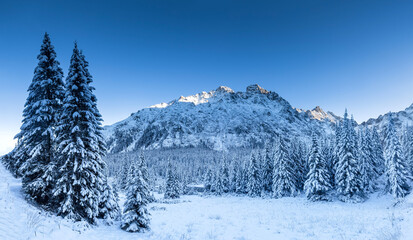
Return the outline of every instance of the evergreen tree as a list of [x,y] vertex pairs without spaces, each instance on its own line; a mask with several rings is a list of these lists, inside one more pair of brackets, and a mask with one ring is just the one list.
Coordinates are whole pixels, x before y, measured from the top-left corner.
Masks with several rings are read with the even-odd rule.
[[364,192],[373,192],[375,186],[374,184],[377,177],[376,173],[374,169],[374,151],[370,132],[368,128],[364,129],[361,129],[359,135],[359,156],[360,170],[362,185]]
[[131,232],[143,232],[149,229],[150,220],[149,215],[150,215],[147,210],[147,205],[149,201],[150,194],[147,182],[145,180],[143,175],[143,171],[141,163],[136,162],[131,165],[129,170],[127,192],[126,201],[124,205],[121,228],[126,231]]
[[99,211],[98,218],[104,219],[108,225],[112,225],[113,224],[113,220],[115,220],[119,217],[120,211],[116,195],[109,183],[108,184],[107,178],[105,178],[103,188],[104,186],[104,188],[100,196],[99,206],[98,207]]
[[335,137],[333,153],[334,154],[333,157],[331,165],[332,171],[332,185],[334,188],[335,184],[335,176],[337,169],[336,169],[338,165],[339,159],[341,142],[342,136],[343,124],[339,122],[338,121],[335,125]]
[[61,216],[76,220],[84,219],[90,223],[94,223],[98,214],[98,206],[102,189],[104,189],[104,181],[105,177],[103,173],[105,165],[102,159],[102,150],[105,146],[100,146],[99,136],[96,134],[100,132],[101,118],[95,118],[98,114],[93,102],[95,97],[90,86],[91,80],[87,78],[85,64],[76,44],[75,45],[70,63],[69,72],[66,81],[66,90],[62,114],[57,129],[57,138],[59,157],[58,165],[59,169],[54,193],[58,206],[57,213]]
[[272,190],[272,185],[273,177],[274,165],[273,167],[274,162],[274,158],[273,147],[267,146],[265,150],[264,162],[263,165],[261,173],[262,177],[263,189],[268,192],[271,192]]
[[208,192],[212,191],[211,190],[211,188],[214,183],[213,180],[214,182],[214,177],[211,169],[209,167],[204,177],[205,190]]
[[215,173],[215,177],[214,188],[213,186],[214,190],[214,191],[216,195],[222,195],[224,192],[224,188],[223,179],[220,173],[222,172],[219,170]]
[[176,174],[174,170],[176,170],[171,166],[173,165],[169,162],[168,166],[166,183],[166,187],[164,195],[165,200],[166,199],[175,199],[180,197],[180,192],[178,179]]
[[35,68],[33,80],[28,89],[29,95],[27,99],[23,113],[23,123],[21,127],[21,132],[15,137],[19,139],[17,148],[13,152],[12,158],[15,162],[10,166],[16,175],[23,174],[22,187],[28,198],[42,205],[48,204],[51,196],[51,191],[53,187],[55,179],[55,147],[54,143],[55,133],[58,117],[61,112],[62,102],[64,94],[63,73],[56,58],[56,54],[50,40],[49,35],[45,33],[40,52],[37,58],[39,61],[37,67]]
[[310,169],[305,182],[304,187],[305,192],[308,199],[314,201],[322,200],[326,200],[327,193],[332,187],[330,183],[330,178],[331,178],[328,167],[327,163],[324,158],[320,151],[320,148],[315,134],[313,133],[312,139],[312,143],[311,152],[309,158]]
[[359,166],[359,162],[357,157],[357,142],[356,135],[353,124],[353,120],[348,119],[347,109],[344,115],[343,125],[340,134],[340,138],[338,148],[338,157],[339,157],[336,168],[335,180],[336,182],[336,187],[339,194],[339,198],[344,201],[355,202],[359,202],[363,200],[364,196],[361,177]]
[[224,159],[221,168],[221,172],[220,176],[222,179],[223,192],[226,193],[228,193],[230,190],[230,179],[228,166],[225,160]]
[[120,163],[121,165],[120,170],[118,174],[116,187],[120,190],[126,190],[127,186],[128,171],[130,166],[126,160],[127,159],[123,159],[121,163]]
[[371,139],[373,147],[373,161],[375,174],[378,176],[382,175],[385,171],[385,166],[384,153],[382,143],[382,142],[375,126],[371,131]]
[[[92,109],[93,109],[92,113],[94,114],[94,118],[96,119],[96,126],[94,126],[94,133],[95,141],[97,142],[97,146],[100,152],[100,155],[103,156],[106,154],[107,149],[106,148],[106,144],[103,135],[103,129],[102,125],[103,119],[97,107],[97,99],[96,97],[93,93],[90,97],[90,101]],[[79,51],[81,62],[83,65],[84,72],[84,76],[86,79],[89,90],[92,93],[95,89],[96,88],[91,85],[93,82],[93,78],[88,69],[89,65],[89,64],[86,60],[82,50]]]
[[398,137],[394,128],[393,118],[391,113],[389,113],[389,120],[388,125],[386,129],[385,136],[385,149],[386,171],[387,181],[386,188],[388,192],[392,194],[396,198],[401,198],[407,195],[410,191],[410,187],[407,181],[408,171],[401,149],[401,145]]
[[334,187],[334,170],[335,154],[335,150],[333,140],[330,138],[325,138],[323,141],[321,148],[321,153],[327,165],[327,167],[329,174],[330,179],[329,180],[330,186]]
[[247,192],[248,172],[244,166],[239,166],[236,173],[237,177],[236,178],[237,182],[236,183],[236,193],[241,194],[247,193]]
[[257,157],[258,153],[252,153],[250,159],[248,170],[248,180],[247,187],[248,195],[251,197],[256,197],[261,195],[261,188],[262,184],[260,182],[260,177],[258,164]]
[[[140,169],[142,170],[143,177],[145,181],[148,185],[150,190],[151,190],[151,183],[149,175],[148,168],[145,156],[144,155],[143,151],[141,151],[139,155],[139,161],[138,161]],[[156,200],[153,194],[150,194],[148,200],[150,204]]]
[[292,196],[296,195],[299,191],[296,186],[297,186],[297,181],[296,177],[295,172],[296,167],[290,156],[288,149],[289,145],[288,147],[286,140],[281,136],[278,141],[276,148],[274,163],[273,184],[273,197],[278,198],[286,196]]
[[230,192],[236,192],[237,187],[238,175],[237,173],[239,169],[239,166],[233,161],[231,162],[233,163],[232,166],[231,176],[230,185]]
[[305,155],[303,149],[302,150],[302,145],[300,141],[296,139],[291,145],[290,157],[292,162],[294,162],[296,177],[296,188],[300,190],[302,190],[305,182],[307,173],[308,173],[307,164],[307,160],[305,159]]
[[411,126],[407,127],[406,127],[404,135],[403,142],[404,156],[409,173],[410,176],[413,176],[413,127]]

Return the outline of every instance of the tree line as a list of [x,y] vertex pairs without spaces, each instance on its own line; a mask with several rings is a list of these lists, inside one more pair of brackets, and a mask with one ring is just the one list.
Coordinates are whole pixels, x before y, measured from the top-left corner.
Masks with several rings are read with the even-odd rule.
[[[230,149],[224,153],[205,149],[179,149],[149,150],[145,151],[147,157],[150,174],[149,182],[151,190],[163,192],[167,198],[175,198],[182,194],[191,194],[191,190],[188,186],[196,184],[203,184],[206,193],[218,195],[229,194],[247,195],[252,197],[267,196],[276,198],[296,196],[303,192],[310,201],[339,199],[346,202],[361,202],[367,199],[373,192],[383,192],[390,193],[398,201],[410,192],[409,180],[413,174],[413,127],[406,127],[401,131],[396,131],[392,114],[387,114],[387,124],[380,133],[375,127],[356,126],[355,122],[346,112],[343,119],[335,125],[334,135],[318,135],[314,132],[308,142],[303,139],[290,139],[285,135],[279,135],[274,142],[267,142],[265,149]],[[127,174],[125,170],[135,158],[135,152],[110,155],[105,158],[110,170],[109,174],[115,178],[115,188],[120,190],[124,189]]]
[[313,133],[311,142],[307,143],[296,140],[289,140],[285,135],[279,136],[277,140],[262,150],[252,151],[249,160],[232,164],[224,160],[218,169],[211,167],[207,169],[203,179],[206,191],[219,195],[226,193],[246,194],[253,197],[267,195],[275,198],[295,196],[303,191],[309,200],[330,200],[334,197],[347,202],[360,202],[365,200],[369,194],[380,189],[380,185],[384,185],[384,191],[390,193],[397,199],[404,198],[410,191],[409,179],[413,174],[413,127],[406,127],[403,131],[403,135],[399,136],[395,129],[392,114],[388,114],[388,123],[383,133],[383,141],[375,128],[361,127],[356,132],[354,120],[349,119],[346,111],[343,120],[336,124],[334,137],[328,138]]

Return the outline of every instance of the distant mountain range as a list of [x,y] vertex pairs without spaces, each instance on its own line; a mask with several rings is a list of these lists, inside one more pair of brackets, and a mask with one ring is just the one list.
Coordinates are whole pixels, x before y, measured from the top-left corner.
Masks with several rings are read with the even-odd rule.
[[[334,124],[342,119],[331,112],[325,112],[318,106],[311,110],[305,110],[292,107],[290,103],[274,92],[266,90],[255,84],[247,87],[245,92],[235,92],[230,88],[222,86],[213,91],[200,93],[186,97],[181,97],[168,103],[162,103],[140,110],[124,120],[104,128],[104,132],[109,151],[113,153],[143,149],[175,148],[190,147],[204,147],[217,150],[232,148],[244,148],[259,147],[270,141],[279,134],[287,134],[292,138],[301,138],[308,139],[313,131],[319,134],[331,134],[334,128]],[[413,105],[403,111],[395,113],[398,126],[413,124]],[[386,123],[386,114],[375,119],[371,119],[360,125],[377,126],[380,130]]]

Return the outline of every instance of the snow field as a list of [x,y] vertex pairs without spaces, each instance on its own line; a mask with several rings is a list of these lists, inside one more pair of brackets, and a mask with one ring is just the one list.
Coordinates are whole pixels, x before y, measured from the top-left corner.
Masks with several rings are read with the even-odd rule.
[[[93,227],[85,227],[83,222],[74,224],[59,217],[47,215],[29,204],[24,200],[19,179],[14,179],[1,165],[0,170],[0,240],[7,240],[50,239],[109,240],[176,240],[202,239],[211,240],[260,240],[313,239],[398,239],[409,240],[413,239],[413,196],[408,196],[404,202],[393,208],[393,199],[389,196],[373,196],[365,202],[360,204],[343,203],[338,201],[332,202],[308,202],[304,197],[273,199],[269,199],[229,196],[218,197],[212,196],[183,196],[180,200],[162,201],[148,205],[151,216],[151,231],[144,233],[128,233],[121,230],[118,222],[111,226],[107,226],[102,223]],[[120,195],[123,203],[124,196]]]

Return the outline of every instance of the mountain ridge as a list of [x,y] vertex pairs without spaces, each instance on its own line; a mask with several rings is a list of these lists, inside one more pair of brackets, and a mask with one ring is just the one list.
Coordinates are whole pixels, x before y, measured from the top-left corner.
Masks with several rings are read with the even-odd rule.
[[[127,118],[112,125],[104,126],[104,135],[108,146],[109,152],[114,153],[144,149],[176,148],[187,147],[204,147],[217,150],[224,150],[230,148],[251,148],[262,147],[269,141],[273,141],[278,134],[288,134],[290,138],[299,138],[304,141],[309,139],[312,132],[324,135],[333,134],[335,124],[343,119],[330,111],[325,111],[319,106],[307,110],[293,107],[290,103],[275,92],[266,90],[257,84],[253,84],[246,87],[244,92],[240,91],[236,92],[227,86],[220,86],[216,89],[208,92],[204,91],[190,96],[182,96],[167,103],[156,104],[133,113]],[[393,113],[395,125],[400,132],[405,126],[413,126],[413,104],[404,110]],[[389,112],[376,118],[372,118],[357,125],[363,127],[376,127],[380,132],[388,123]]]
[[167,103],[161,103],[139,110],[126,119],[109,126],[105,126],[105,136],[110,152],[118,152],[136,150],[142,148],[154,149],[161,148],[186,147],[205,147],[220,150],[235,147],[255,147],[263,145],[265,141],[269,141],[279,134],[287,132],[293,137],[307,137],[314,131],[320,133],[331,133],[333,124],[342,119],[330,112],[325,112],[318,106],[311,110],[304,110],[292,107],[289,102],[274,92],[266,90],[257,84],[247,86],[245,92],[236,92],[227,86],[221,86],[214,90],[195,94],[186,97],[182,96]]

